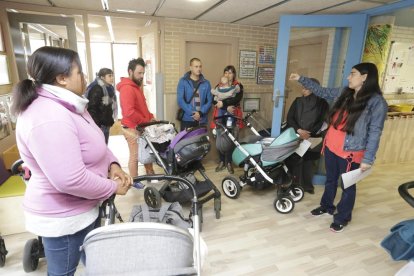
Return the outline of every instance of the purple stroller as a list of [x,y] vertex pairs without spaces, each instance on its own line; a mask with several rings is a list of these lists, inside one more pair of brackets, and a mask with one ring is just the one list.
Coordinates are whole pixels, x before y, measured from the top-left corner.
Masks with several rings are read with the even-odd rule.
[[[138,125],[137,130],[142,133],[141,137],[144,138],[148,146],[147,149],[154,158],[157,164],[162,167],[166,175],[172,175],[184,178],[192,183],[199,199],[199,207],[197,211],[202,222],[202,210],[203,204],[214,198],[214,209],[216,218],[220,219],[221,201],[221,194],[214,184],[207,176],[201,161],[208,153],[211,147],[206,127],[197,127],[187,129],[178,133],[169,141],[160,143],[156,142],[160,135],[158,132],[156,137],[151,137],[150,133],[145,128],[156,125],[161,126],[170,125],[176,131],[173,123],[166,121],[156,121]],[[193,196],[189,187],[183,183],[179,183],[171,181],[166,181],[159,190],[152,186],[147,186],[144,191],[144,197],[146,204],[154,208],[158,208],[161,204],[161,198],[168,202],[179,202],[181,203],[190,202]],[[197,179],[194,174],[198,171],[203,179]]]

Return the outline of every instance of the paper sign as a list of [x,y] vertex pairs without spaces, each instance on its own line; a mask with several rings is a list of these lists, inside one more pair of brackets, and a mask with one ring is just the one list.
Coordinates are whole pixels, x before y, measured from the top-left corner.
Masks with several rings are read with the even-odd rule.
[[307,140],[310,142],[311,142],[310,149],[313,149],[314,148],[322,142],[322,137],[314,137],[316,138],[311,137]]
[[295,152],[301,157],[304,155],[311,145],[311,142],[307,140],[303,140],[299,145],[299,146],[296,150]]
[[344,187],[345,189],[355,184],[366,177],[371,174],[372,170],[373,169],[369,169],[363,172],[362,171],[359,167],[358,169],[350,171],[346,173],[342,174],[342,178]]

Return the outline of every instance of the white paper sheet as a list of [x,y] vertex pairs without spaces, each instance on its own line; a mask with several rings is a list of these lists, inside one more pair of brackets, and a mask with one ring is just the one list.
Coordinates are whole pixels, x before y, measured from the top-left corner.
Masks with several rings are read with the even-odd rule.
[[311,137],[307,140],[310,142],[311,142],[310,149],[313,149],[314,148],[322,142],[322,137]]
[[304,155],[311,145],[311,142],[307,140],[303,140],[299,145],[299,146],[296,150],[295,152],[301,157]]
[[369,169],[363,172],[362,172],[360,168],[353,170],[343,174],[342,175],[343,184],[345,189],[355,184],[366,177],[371,174],[372,170],[373,169]]

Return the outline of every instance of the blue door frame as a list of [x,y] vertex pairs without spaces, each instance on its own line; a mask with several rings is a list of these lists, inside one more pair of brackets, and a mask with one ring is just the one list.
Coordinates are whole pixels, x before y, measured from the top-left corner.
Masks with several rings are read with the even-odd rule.
[[288,53],[291,29],[295,27],[325,27],[330,28],[334,27],[341,28],[350,28],[350,33],[342,79],[346,81],[346,76],[350,71],[352,66],[360,62],[362,54],[368,19],[368,15],[364,14],[353,14],[351,15],[291,15],[281,16],[280,20],[276,61],[273,100],[274,98],[274,105],[272,125],[272,137],[279,136],[283,109],[285,90],[285,83],[287,71],[288,57]]
[[[366,33],[370,16],[375,16],[385,14],[397,10],[414,6],[414,0],[402,0],[394,3],[362,11],[356,14],[342,15],[285,15],[280,17],[276,61],[274,88],[273,97],[274,103],[272,123],[272,136],[276,138],[280,133],[281,120],[283,116],[283,109],[285,90],[285,83],[287,71],[287,62],[291,27],[326,27],[347,28],[351,29],[345,61],[345,65],[342,78],[342,83],[346,86],[346,77],[353,65],[359,63],[361,59]],[[342,29],[338,29],[335,35],[335,39],[334,52],[338,49],[335,45],[339,45],[338,40]],[[333,74],[330,74],[328,85],[333,85]]]

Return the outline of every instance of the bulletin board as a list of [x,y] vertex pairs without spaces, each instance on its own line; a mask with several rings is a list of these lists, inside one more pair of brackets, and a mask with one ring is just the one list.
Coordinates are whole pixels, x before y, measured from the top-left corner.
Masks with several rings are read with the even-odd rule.
[[414,41],[410,43],[392,42],[389,55],[385,72],[383,84],[382,88],[383,92],[387,94],[398,93],[414,93],[414,79],[413,75],[414,69]]

